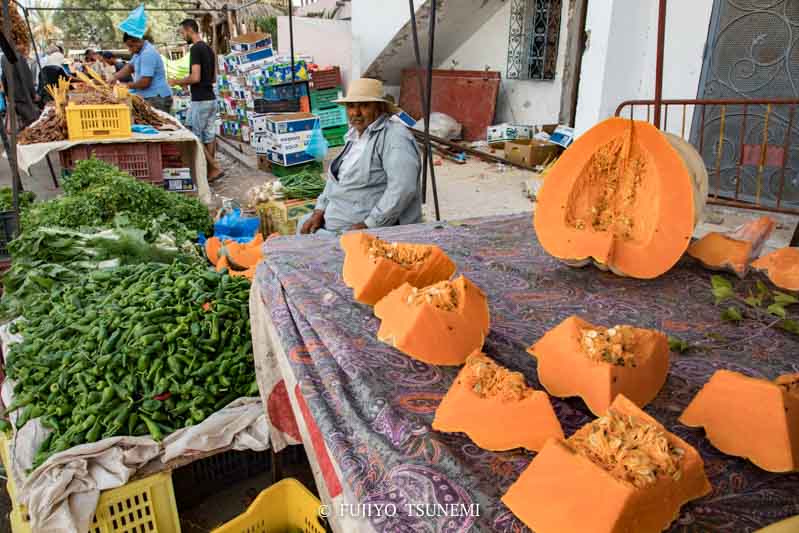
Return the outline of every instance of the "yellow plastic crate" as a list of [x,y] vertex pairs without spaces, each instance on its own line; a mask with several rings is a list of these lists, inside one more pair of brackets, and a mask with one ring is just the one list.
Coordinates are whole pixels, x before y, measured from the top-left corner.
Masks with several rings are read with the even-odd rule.
[[128,138],[132,136],[131,119],[131,109],[125,104],[82,105],[68,104],[66,108],[66,114],[69,140]]
[[262,491],[250,506],[247,511],[213,531],[215,533],[325,533],[325,528],[320,521],[319,517],[320,501],[296,479],[287,478]]
[[[101,493],[89,533],[180,533],[180,526],[170,471],[156,474]],[[16,501],[16,489],[10,471],[9,441],[7,436],[0,434],[0,452],[8,479],[8,489],[12,504],[10,519],[13,533],[31,533],[32,529],[26,507]]]

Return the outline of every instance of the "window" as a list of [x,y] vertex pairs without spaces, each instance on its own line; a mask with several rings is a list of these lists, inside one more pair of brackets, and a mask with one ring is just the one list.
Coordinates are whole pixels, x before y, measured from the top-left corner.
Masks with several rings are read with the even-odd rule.
[[508,79],[553,80],[556,74],[561,15],[562,0],[511,0],[511,9],[507,75]]

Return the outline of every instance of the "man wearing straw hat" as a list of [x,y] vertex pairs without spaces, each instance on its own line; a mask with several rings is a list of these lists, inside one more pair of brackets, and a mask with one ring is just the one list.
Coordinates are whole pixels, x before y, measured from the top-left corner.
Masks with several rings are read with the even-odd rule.
[[335,102],[346,105],[350,127],[342,153],[332,162],[324,191],[317,200],[315,210],[299,221],[298,234],[311,233],[333,235],[346,231],[421,222],[422,217],[419,175],[421,165],[420,156],[414,137],[401,122],[389,120],[399,109],[385,97],[382,81],[371,79],[358,79],[351,83],[347,96]]

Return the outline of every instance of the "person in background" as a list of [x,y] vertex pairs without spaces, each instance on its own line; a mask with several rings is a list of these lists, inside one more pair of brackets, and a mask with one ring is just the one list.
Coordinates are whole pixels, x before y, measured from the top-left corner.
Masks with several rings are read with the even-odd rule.
[[422,216],[419,177],[421,161],[416,141],[406,126],[389,119],[399,110],[385,98],[382,81],[371,79],[358,79],[351,83],[347,96],[335,102],[345,104],[351,128],[346,136],[346,144],[342,152],[331,164],[324,191],[317,200],[314,211],[298,221],[298,234],[316,233],[330,235],[346,231],[421,222]]
[[69,76],[64,68],[64,64],[65,60],[63,54],[56,50],[48,52],[45,64],[40,73],[38,93],[40,97],[42,106],[52,101],[52,98],[47,90],[47,86],[53,85],[57,86],[60,79],[69,80]]
[[102,68],[103,64],[98,60],[100,59],[98,53],[92,49],[86,49],[84,56],[84,60],[83,62],[84,68],[91,68],[96,74],[102,75]]
[[125,33],[123,37],[123,41],[132,55],[131,61],[115,74],[112,81],[120,82],[128,76],[132,76],[133,81],[129,83],[123,83],[134,93],[145,99],[152,106],[166,113],[170,113],[173,101],[171,89],[167,83],[165,66],[159,53],[150,42],[141,38]]
[[[117,57],[114,53],[109,51],[105,51],[102,55],[104,61],[106,65],[113,68],[113,72],[110,77],[113,78],[113,75],[123,69],[126,63]],[[120,80],[120,82],[125,83],[130,83],[134,80],[131,76],[127,76],[127,77]]]
[[83,64],[81,60],[80,59],[76,59],[72,62],[71,69],[71,70],[73,74],[74,75],[79,72],[83,72]]
[[190,75],[182,79],[171,79],[169,83],[173,86],[178,85],[190,88],[191,96],[191,101],[189,113],[192,132],[199,138],[203,145],[208,168],[208,181],[212,182],[225,176],[215,158],[215,140],[216,98],[214,92],[214,86],[216,79],[216,56],[212,49],[202,40],[197,22],[192,19],[186,19],[180,24],[179,32],[186,42],[190,44]]
[[4,93],[8,95],[8,78],[13,75],[14,83],[14,100],[17,117],[17,132],[21,131],[38,119],[40,114],[40,109],[38,105],[39,97],[36,93],[35,84],[27,59],[29,51],[29,45],[27,41],[16,44],[18,60],[14,65],[4,56],[2,60],[2,81]]

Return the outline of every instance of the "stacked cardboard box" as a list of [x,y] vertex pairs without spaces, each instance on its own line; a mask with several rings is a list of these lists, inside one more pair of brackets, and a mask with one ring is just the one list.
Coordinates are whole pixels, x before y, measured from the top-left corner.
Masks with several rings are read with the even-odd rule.
[[273,166],[291,167],[313,161],[313,157],[305,152],[317,120],[315,115],[308,113],[287,113],[285,114],[270,114],[254,117],[253,128],[252,144],[258,154],[266,155]]

